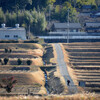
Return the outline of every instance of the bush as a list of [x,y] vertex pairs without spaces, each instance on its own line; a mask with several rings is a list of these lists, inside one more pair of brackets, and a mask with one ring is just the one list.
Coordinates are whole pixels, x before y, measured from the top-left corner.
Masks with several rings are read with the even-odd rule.
[[27,65],[31,65],[32,64],[32,60],[27,60]]
[[3,86],[0,82],[0,88],[2,88],[6,89],[7,92],[10,93],[12,89],[17,82],[16,78],[15,80],[13,76],[5,78],[2,79]]
[[10,54],[12,51],[12,49],[9,49]]
[[2,59],[0,59],[0,63],[2,64]]
[[6,49],[5,47],[5,53],[9,52],[8,51],[7,47]]
[[9,59],[8,58],[4,58],[4,64],[6,65],[8,63]]
[[0,61],[1,62],[2,62],[1,58]]
[[20,59],[17,60],[18,65],[21,65],[22,64],[22,60]]

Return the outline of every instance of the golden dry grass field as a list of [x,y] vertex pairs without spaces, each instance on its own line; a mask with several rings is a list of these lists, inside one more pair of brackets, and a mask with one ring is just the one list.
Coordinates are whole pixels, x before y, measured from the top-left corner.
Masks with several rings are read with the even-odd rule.
[[94,42],[96,43],[77,43],[63,44],[64,48],[63,49],[65,50],[63,50],[65,54],[65,61],[66,61],[68,66],[69,66],[68,70],[72,72],[72,74],[71,75],[76,85],[78,86],[78,82],[80,81],[84,81],[86,84],[87,85],[83,88],[80,87],[78,88],[86,91],[95,92],[99,92],[100,94],[100,43],[98,42]]
[[[44,77],[43,71],[40,70],[39,66],[43,66],[43,62],[42,58],[44,50],[42,46],[43,45],[32,43],[0,43],[0,60],[1,58],[2,62],[0,62],[0,83],[4,84],[1,82],[2,78],[13,76],[14,76],[17,81],[17,83],[13,89],[11,93],[16,93],[14,94],[19,93],[19,94],[23,93],[27,93],[29,88],[32,94],[33,93],[41,93],[41,91],[44,95],[46,92],[46,91],[44,87],[45,78]],[[6,92],[6,90],[0,88],[0,94],[5,94]],[[3,60],[5,59],[3,58],[8,58],[9,60],[7,64],[5,65]],[[18,65],[17,59],[21,59],[22,62],[21,65]],[[32,64],[31,65],[27,65],[27,60],[31,60],[32,62]],[[21,70],[20,68],[25,68],[25,67],[30,69],[29,71],[27,70]],[[11,50],[11,52],[7,52],[6,54],[5,49],[5,48],[9,50],[10,48]],[[15,67],[20,69],[18,70],[13,70]]]

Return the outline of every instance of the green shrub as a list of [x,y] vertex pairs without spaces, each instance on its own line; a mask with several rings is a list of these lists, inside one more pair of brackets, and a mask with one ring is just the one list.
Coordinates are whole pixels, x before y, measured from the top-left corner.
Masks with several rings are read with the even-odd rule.
[[7,47],[6,49],[5,47],[5,53],[9,52],[8,51]]
[[4,64],[6,65],[8,63],[9,59],[8,58],[4,58]]
[[12,49],[9,49],[10,54],[12,51]]
[[21,65],[22,64],[22,60],[20,59],[17,60],[18,65]]
[[32,60],[27,60],[27,65],[31,65],[32,64]]

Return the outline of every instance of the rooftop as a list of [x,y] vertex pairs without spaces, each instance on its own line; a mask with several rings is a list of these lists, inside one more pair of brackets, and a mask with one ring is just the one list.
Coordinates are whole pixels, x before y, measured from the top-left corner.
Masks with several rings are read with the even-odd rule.
[[100,27],[100,23],[98,22],[89,22],[84,24],[86,25],[84,26],[93,27]]
[[[54,27],[57,28],[68,28],[68,23],[54,23]],[[69,28],[82,28],[80,23],[69,23]]]
[[83,4],[82,9],[91,9],[93,7],[90,5],[84,5]]
[[25,30],[25,28],[21,27],[18,28],[14,27],[8,27],[2,28],[1,26],[0,30],[10,30],[8,31],[13,30]]

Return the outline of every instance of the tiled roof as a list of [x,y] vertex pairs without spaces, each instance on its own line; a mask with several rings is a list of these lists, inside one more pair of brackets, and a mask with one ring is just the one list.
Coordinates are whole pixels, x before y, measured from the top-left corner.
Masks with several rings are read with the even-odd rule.
[[96,23],[92,22],[88,22],[90,23],[85,23],[85,26],[88,27],[100,27],[100,23],[94,22]]
[[8,31],[13,30],[25,30],[25,28],[21,27],[17,28],[13,27],[15,28],[9,27],[2,28],[1,26],[0,30],[10,30]]
[[90,5],[84,5],[83,4],[82,9],[91,9],[93,7]]
[[[54,27],[57,28],[68,28],[68,24],[66,23],[54,23]],[[82,28],[80,23],[69,23],[69,28]]]

